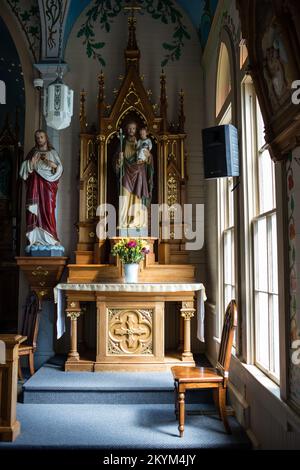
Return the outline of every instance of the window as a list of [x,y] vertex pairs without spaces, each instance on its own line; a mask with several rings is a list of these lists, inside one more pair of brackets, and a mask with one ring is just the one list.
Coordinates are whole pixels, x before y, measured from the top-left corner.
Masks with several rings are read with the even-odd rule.
[[216,116],[219,116],[225,103],[231,92],[232,87],[231,84],[231,76],[229,54],[226,46],[222,41],[220,49],[217,80],[217,85],[216,98],[217,96],[216,105]]
[[224,269],[223,278],[223,307],[224,312],[231,300],[235,298],[235,271],[234,240],[234,195],[233,191],[234,185],[233,178],[229,178],[223,182],[224,192],[224,211],[225,215],[223,235],[223,271]]
[[[246,185],[248,189],[248,203],[250,240],[252,240],[253,292],[254,358],[255,365],[261,369],[271,378],[277,382],[279,381],[279,329],[278,296],[277,228],[275,180],[275,168],[265,143],[263,119],[257,98],[252,83],[243,83],[244,95],[244,124],[245,146],[244,165],[247,169],[247,180]],[[250,253],[252,248],[248,247]]]
[[240,43],[240,69],[242,70],[248,58],[248,51],[245,40],[243,38]]
[[[224,178],[218,180],[219,208],[219,222],[220,244],[220,285],[221,287],[219,295],[220,299],[220,312],[225,312],[230,300],[235,299],[236,293],[235,256],[235,239],[234,202],[234,178]],[[219,124],[222,125],[230,124],[232,121],[232,107],[231,104],[226,111]],[[220,338],[223,325],[223,315],[220,314],[218,335]]]
[[0,104],[6,104],[6,85],[4,81],[0,80]]

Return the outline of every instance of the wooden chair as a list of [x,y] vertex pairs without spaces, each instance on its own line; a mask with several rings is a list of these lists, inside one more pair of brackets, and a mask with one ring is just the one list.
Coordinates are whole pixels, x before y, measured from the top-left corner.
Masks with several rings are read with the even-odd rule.
[[215,403],[226,430],[230,435],[231,431],[227,418],[226,407],[226,398],[227,384],[229,376],[229,369],[231,358],[231,354],[234,336],[234,331],[237,325],[237,309],[236,302],[232,299],[226,310],[222,334],[218,360],[216,368],[197,368],[176,366],[171,369],[174,378],[175,386],[175,409],[176,419],[179,420],[179,428],[180,437],[183,437],[184,432],[185,410],[185,396],[186,390],[195,389],[212,389]]
[[40,302],[38,297],[36,293],[32,291],[29,294],[26,301],[20,334],[27,337],[27,339],[24,343],[20,345],[19,350],[19,358],[18,369],[19,377],[22,381],[23,379],[22,371],[21,367],[20,360],[22,356],[28,356],[29,367],[31,376],[34,374],[34,353],[36,350],[37,344],[37,340],[39,324]]

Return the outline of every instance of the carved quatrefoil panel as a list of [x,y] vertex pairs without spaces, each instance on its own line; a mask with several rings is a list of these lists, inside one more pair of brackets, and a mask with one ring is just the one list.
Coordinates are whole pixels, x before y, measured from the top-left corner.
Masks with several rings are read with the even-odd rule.
[[115,355],[133,354],[138,355],[146,355],[153,354],[152,341],[153,309],[142,310],[142,309],[133,310],[129,309],[108,309],[109,328],[108,347],[108,353]]

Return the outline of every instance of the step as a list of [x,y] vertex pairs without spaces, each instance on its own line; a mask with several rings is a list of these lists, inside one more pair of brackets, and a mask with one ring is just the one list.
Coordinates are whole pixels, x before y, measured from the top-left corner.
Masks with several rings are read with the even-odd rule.
[[[162,372],[100,372],[96,373],[88,372],[64,372],[61,365],[51,364],[46,364],[37,371],[23,386],[23,404],[30,404],[147,404],[174,404],[174,391],[173,378],[170,371]],[[212,393],[208,390],[187,392],[186,403],[213,403]]]

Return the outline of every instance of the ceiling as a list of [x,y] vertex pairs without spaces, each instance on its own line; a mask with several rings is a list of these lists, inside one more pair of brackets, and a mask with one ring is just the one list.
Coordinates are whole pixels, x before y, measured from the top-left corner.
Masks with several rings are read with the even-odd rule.
[[[190,18],[199,35],[200,42],[203,48],[205,47],[218,1],[219,0],[175,0],[175,3],[179,4],[183,8]],[[66,41],[76,20],[81,13],[91,1],[91,0],[72,0],[66,25],[66,30],[65,41]],[[136,0],[139,2],[144,0]]]

